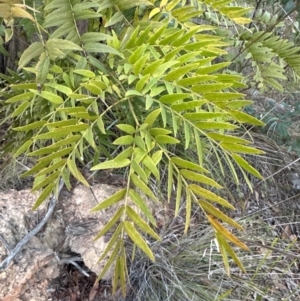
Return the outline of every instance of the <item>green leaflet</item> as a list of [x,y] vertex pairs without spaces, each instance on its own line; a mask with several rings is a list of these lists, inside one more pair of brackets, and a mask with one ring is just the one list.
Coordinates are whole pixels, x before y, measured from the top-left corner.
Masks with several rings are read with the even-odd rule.
[[82,42],[85,44],[94,42],[105,41],[111,40],[113,38],[110,35],[102,33],[96,32],[87,32],[83,34],[82,33],[81,38]]
[[[60,172],[59,170],[56,171],[52,173],[53,174],[47,176],[42,182],[40,182],[36,185],[34,185],[31,191],[33,191],[33,192],[38,190],[43,187],[47,186],[49,184],[54,182],[59,178]],[[37,177],[37,175],[35,179],[39,178]]]
[[233,130],[238,128],[239,127],[230,123],[224,122],[216,122],[202,121],[198,121],[200,122],[196,122],[195,125],[196,127],[202,130],[208,130],[213,129],[220,130],[225,129],[229,130]]
[[77,167],[75,161],[75,159],[68,159],[67,161],[67,165],[72,175],[79,181],[87,187],[89,187],[90,186],[81,173]]
[[109,160],[107,161],[96,165],[91,168],[92,171],[97,170],[109,169],[111,168],[113,169],[118,168],[122,168],[128,166],[130,164],[130,160],[128,159],[124,159],[120,160]]
[[115,193],[110,197],[106,199],[91,209],[91,212],[95,212],[106,208],[115,204],[120,201],[125,197],[126,193],[126,189],[124,188]]
[[245,170],[252,174],[256,177],[262,179],[263,179],[263,176],[254,168],[245,160],[240,156],[236,154],[232,154],[233,159],[235,160],[237,164]]
[[117,127],[121,130],[131,135],[135,133],[136,130],[135,129],[133,126],[126,124],[118,124]]
[[213,93],[205,93],[204,95],[205,99],[206,99],[213,102],[218,101],[226,101],[235,99],[239,99],[246,95],[239,93],[220,92],[215,92]]
[[44,47],[42,43],[40,42],[34,42],[24,51],[20,58],[19,63],[19,68],[22,68],[26,66],[32,59],[37,57],[43,53],[44,49]]
[[134,141],[134,137],[131,135],[127,135],[120,137],[116,139],[113,143],[115,145],[129,145],[133,144]]
[[30,91],[31,92],[42,97],[43,98],[54,104],[62,104],[63,102],[63,98],[53,93],[46,91],[41,91],[41,94],[39,91],[31,89],[29,89]]
[[157,202],[158,201],[154,194],[153,193],[145,183],[134,174],[131,174],[130,177],[131,180],[134,185],[141,190],[141,191],[147,195],[153,200]]
[[174,81],[178,79],[180,77],[187,74],[189,72],[196,69],[200,65],[197,63],[195,64],[190,64],[183,67],[178,68],[173,71],[170,72],[163,78],[167,81]]
[[172,94],[161,96],[159,99],[159,101],[165,104],[172,104],[176,102],[184,99],[189,98],[192,96],[190,93],[174,93],[176,94]]
[[153,74],[157,69],[164,61],[164,59],[159,59],[161,60],[154,61],[154,62],[150,64],[146,67],[145,68],[142,73],[142,75],[148,75],[146,74],[152,75],[153,75]]
[[155,138],[156,142],[159,144],[176,144],[181,142],[177,139],[170,136],[164,135],[157,135]]
[[256,118],[249,115],[243,112],[239,111],[230,111],[229,114],[235,118],[238,122],[250,124],[252,125],[263,126],[265,125],[264,122],[261,121]]
[[11,117],[16,117],[22,115],[23,112],[27,109],[30,104],[30,102],[26,101],[25,101],[20,105],[19,105],[15,111],[11,114]]
[[215,202],[223,206],[231,209],[235,209],[235,207],[228,202],[226,200],[212,192],[199,186],[194,184],[190,184],[189,187],[193,192],[199,196],[204,198],[213,202]]
[[218,133],[212,132],[214,133],[207,133],[207,135],[208,137],[218,141],[232,143],[244,144],[246,145],[251,144],[251,141],[249,141],[245,139],[230,135],[226,135]]
[[181,172],[180,173],[184,178],[189,180],[198,182],[209,185],[213,187],[220,188],[222,188],[222,186],[220,185],[212,179],[200,174],[184,169],[183,169],[179,171]]
[[191,90],[194,92],[199,93],[205,93],[213,91],[217,91],[231,87],[233,85],[230,83],[218,83],[214,84],[204,84],[192,86]]
[[146,155],[143,160],[142,162],[144,166],[146,166],[149,170],[156,178],[159,182],[160,178],[160,173],[153,161],[148,155]]
[[62,167],[66,164],[67,160],[66,159],[62,159],[60,160],[46,168],[41,170],[36,176],[37,177],[48,174],[51,172],[56,170]]
[[202,167],[201,166],[189,161],[183,159],[179,157],[172,157],[171,160],[176,166],[188,169],[195,170],[201,172],[209,172],[208,170]]
[[[94,240],[96,240],[98,239],[107,233],[118,221],[122,215],[125,209],[124,205],[123,207],[122,205],[115,214],[110,220],[103,228],[95,237]],[[99,261],[107,254],[103,253]],[[115,235],[118,231],[118,228],[115,232]],[[110,242],[110,244],[113,239],[113,236]]]
[[[54,89],[67,95],[71,94],[73,91],[68,87],[63,85],[51,83],[46,83],[45,85],[46,87],[50,87]],[[74,109],[76,108],[71,108]]]
[[120,239],[115,246],[113,251],[109,258],[100,274],[98,276],[96,280],[97,282],[100,281],[105,274],[108,270],[111,265],[112,265],[116,258],[122,243]]
[[50,59],[49,56],[46,55],[46,53],[42,53],[39,59],[39,61],[36,67],[36,80],[38,85],[43,86],[44,82],[45,83],[49,70],[50,63]]
[[135,159],[133,161],[132,159],[131,165],[134,172],[140,177],[142,181],[147,182],[148,180],[148,178],[143,168],[139,165]]
[[239,144],[229,143],[225,142],[221,142],[220,145],[225,149],[234,153],[252,154],[263,154],[266,152],[254,148]]
[[157,240],[161,240],[157,233],[153,231],[151,227],[141,218],[139,214],[134,211],[130,206],[126,206],[126,212],[128,216],[133,222],[136,226],[137,226],[142,230]]
[[47,198],[51,193],[53,189],[55,184],[53,182],[49,184],[42,192],[39,196],[32,208],[32,210],[36,210]]
[[142,56],[143,58],[143,55],[145,51],[146,50],[148,45],[146,44],[142,44],[142,45],[136,48],[136,49],[129,58],[128,60],[130,64],[135,64]]
[[15,103],[15,102],[31,100],[33,98],[34,94],[35,93],[30,92],[27,92],[20,94],[12,97],[6,100],[5,103]]
[[179,112],[191,110],[195,108],[202,108],[200,107],[208,101],[204,100],[199,100],[197,101],[191,101],[179,103],[173,104],[171,106],[172,110]]
[[137,205],[142,212],[149,220],[155,227],[156,225],[156,221],[151,212],[151,211],[144,200],[137,192],[132,189],[129,189],[129,196],[130,196],[132,201]]
[[33,142],[32,140],[28,140],[18,149],[17,150],[14,154],[13,157],[14,155],[14,159],[15,158],[27,151],[32,144]]
[[172,133],[172,131],[162,128],[152,128],[148,130],[150,131],[149,132],[152,136],[156,137],[154,136],[161,135],[167,135],[171,133]]
[[46,121],[42,121],[44,120],[40,121],[37,121],[30,124],[18,127],[13,128],[14,131],[28,131],[33,129],[40,128],[44,125],[45,125]]
[[192,203],[191,194],[189,190],[186,190],[186,215],[185,219],[186,219],[185,223],[185,227],[184,232],[186,234],[188,230],[190,223],[192,207]]
[[193,121],[209,119],[222,118],[226,117],[227,113],[219,112],[201,112],[197,113],[187,113],[182,116],[188,120]]
[[51,51],[52,49],[69,50],[77,50],[81,51],[83,50],[81,47],[74,43],[65,39],[58,39],[50,38],[46,43],[46,48],[47,48]]
[[89,70],[83,69],[77,69],[72,71],[75,73],[81,75],[88,78],[93,78],[97,75],[95,73]]
[[133,147],[131,146],[127,148],[116,157],[115,157],[114,161],[115,159],[116,161],[125,159],[131,156],[133,151]]
[[199,76],[195,76],[186,78],[184,78],[178,81],[178,85],[180,85],[184,87],[192,86],[198,84],[202,82],[205,82],[210,81],[216,79],[216,76],[208,75],[203,75]]
[[144,239],[143,238],[131,223],[127,221],[124,221],[124,227],[128,235],[131,239],[154,263],[155,259],[155,258],[151,250]]
[[156,120],[160,114],[161,113],[161,109],[157,109],[153,111],[145,118],[144,123],[148,125],[148,127],[151,127]]
[[122,21],[124,17],[121,11],[117,11],[109,20],[105,25],[105,27],[107,27],[112,26]]
[[118,55],[118,56],[123,57],[123,54],[121,53],[117,50],[110,46],[101,43],[97,43],[93,42],[91,43],[86,43],[84,47],[87,52],[94,53],[106,53]]

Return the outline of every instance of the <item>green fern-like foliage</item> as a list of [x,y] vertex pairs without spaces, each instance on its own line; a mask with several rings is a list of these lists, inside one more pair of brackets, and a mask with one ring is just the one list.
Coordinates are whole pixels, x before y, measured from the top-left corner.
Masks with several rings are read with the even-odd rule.
[[[128,237],[153,260],[156,260],[144,236],[160,239],[155,230],[156,223],[146,198],[158,203],[158,196],[151,190],[150,180],[155,180],[158,186],[162,186],[162,168],[167,168],[166,193],[168,201],[175,198],[175,215],[185,203],[186,215],[185,233],[189,228],[192,204],[196,203],[200,207],[215,231],[227,272],[230,273],[228,254],[243,271],[243,266],[230,243],[248,251],[246,246],[225,227],[225,223],[236,229],[243,229],[240,225],[217,208],[216,204],[231,209],[235,208],[215,192],[222,188],[212,177],[206,161],[209,150],[215,154],[221,174],[225,177],[224,161],[229,168],[232,177],[238,182],[237,170],[241,171],[249,185],[248,174],[261,178],[260,174],[245,160],[244,155],[263,153],[251,146],[251,142],[236,135],[235,131],[244,124],[263,125],[261,121],[244,113],[243,108],[252,103],[237,91],[245,86],[242,75],[226,73],[227,62],[212,64],[213,60],[227,53],[228,42],[220,35],[216,34],[219,24],[223,23],[244,30],[244,24],[251,21],[246,15],[250,9],[233,5],[228,1],[184,1],[108,0],[102,1],[48,0],[32,18],[38,36],[22,54],[18,62],[21,73],[13,72],[13,79],[3,76],[10,87],[1,93],[5,100],[4,110],[11,123],[11,135],[2,155],[12,151],[15,157],[24,155],[34,157],[37,163],[22,176],[34,176],[33,191],[42,190],[34,206],[34,210],[56,189],[62,177],[69,190],[71,175],[85,185],[89,185],[80,170],[79,165],[93,164],[92,171],[107,169],[123,169],[127,179],[126,186],[91,210],[101,210],[118,203],[118,210],[110,221],[95,238],[97,239],[113,228],[113,234],[106,250],[100,259],[110,256],[99,280],[115,262],[114,289],[120,284],[126,294],[126,254],[125,239]],[[246,46],[258,68],[261,61],[254,55],[259,47],[263,52],[267,48],[278,53],[277,43],[284,43],[269,36],[251,45]],[[176,149],[195,150],[196,160],[192,160],[179,153]],[[280,59],[290,60],[295,48],[288,46],[288,53],[277,54]],[[272,75],[260,73],[265,82],[275,77],[273,70]],[[262,63],[268,63],[277,68],[267,56]],[[212,26],[198,20],[206,21],[213,18]]]

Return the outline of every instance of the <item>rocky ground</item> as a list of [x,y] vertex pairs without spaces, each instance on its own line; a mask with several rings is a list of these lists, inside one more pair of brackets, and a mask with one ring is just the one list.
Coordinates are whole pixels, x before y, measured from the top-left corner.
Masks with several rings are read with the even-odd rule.
[[[118,190],[118,187],[99,184],[93,186],[93,191],[79,184],[71,193],[64,189],[61,194],[53,215],[47,224],[35,237],[31,238],[15,261],[11,263],[7,269],[0,271],[0,301],[25,301],[68,300],[72,301],[83,300],[104,300],[109,297],[110,286],[108,280],[112,277],[109,273],[97,286],[93,286],[97,275],[102,271],[103,263],[96,263],[106,246],[108,239],[103,237],[96,241],[92,241],[95,235],[109,219],[113,211],[90,213],[90,209],[94,207],[97,203],[106,198]],[[12,248],[43,218],[47,209],[47,204],[43,204],[37,211],[30,210],[37,196],[30,193],[30,190],[9,190],[0,192],[0,233],[8,244]],[[0,261],[4,260],[9,251],[0,242]],[[72,265],[74,261],[80,266],[82,271]]]

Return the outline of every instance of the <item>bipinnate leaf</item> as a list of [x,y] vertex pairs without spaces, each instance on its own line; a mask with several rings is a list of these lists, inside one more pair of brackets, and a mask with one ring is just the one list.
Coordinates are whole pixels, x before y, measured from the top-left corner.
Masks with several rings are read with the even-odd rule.
[[144,239],[131,223],[127,221],[124,221],[124,227],[128,235],[131,239],[154,263],[155,259],[155,258],[151,250]]
[[210,201],[215,202],[223,206],[234,210],[235,208],[235,207],[223,198],[210,191],[199,186],[195,184],[190,184],[189,187],[195,194]]
[[117,160],[113,159],[115,160],[109,160],[107,161],[96,165],[91,168],[92,171],[96,170],[111,169],[121,168],[125,167],[129,165],[131,161],[128,159]]
[[120,201],[125,197],[126,193],[126,189],[124,188],[115,193],[111,196],[100,203],[91,209],[91,212],[95,212],[106,208],[115,204]]
[[161,240],[158,234],[154,231],[152,229],[140,216],[140,215],[135,212],[130,206],[126,206],[126,212],[128,216],[133,222],[136,226],[137,226],[142,230],[157,240]]
[[[107,233],[119,220],[123,213],[125,209],[125,206],[121,206],[117,212],[115,214],[110,220],[102,229],[95,237],[94,240],[96,240],[98,239]],[[102,256],[104,256],[103,254]]]
[[90,186],[81,173],[77,167],[74,159],[68,159],[67,161],[67,165],[72,175],[79,181],[87,187],[91,187]]

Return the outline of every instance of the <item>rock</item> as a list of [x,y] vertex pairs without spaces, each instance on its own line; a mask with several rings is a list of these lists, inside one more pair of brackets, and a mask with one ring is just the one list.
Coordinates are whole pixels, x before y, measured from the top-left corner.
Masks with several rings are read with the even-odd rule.
[[[92,189],[79,185],[71,192],[63,190],[53,215],[44,228],[34,237],[25,246],[20,255],[18,261],[12,262],[7,269],[0,271],[0,301],[18,300],[25,301],[33,300],[38,301],[51,300],[51,295],[46,291],[50,281],[58,276],[61,267],[54,256],[55,250],[61,259],[71,251],[80,255],[89,270],[97,274],[102,271],[105,261],[99,264],[98,261],[110,238],[105,236],[96,241],[92,240],[113,215],[118,204],[103,211],[93,213],[89,212],[94,206],[120,189],[118,187],[101,184],[96,184]],[[48,204],[42,204],[37,211],[30,210],[37,197],[28,190],[19,191],[11,190],[6,192],[0,192],[0,233],[12,248],[44,217]],[[8,253],[0,241],[0,261],[4,260]],[[112,274],[109,270],[104,277],[109,280]]]

